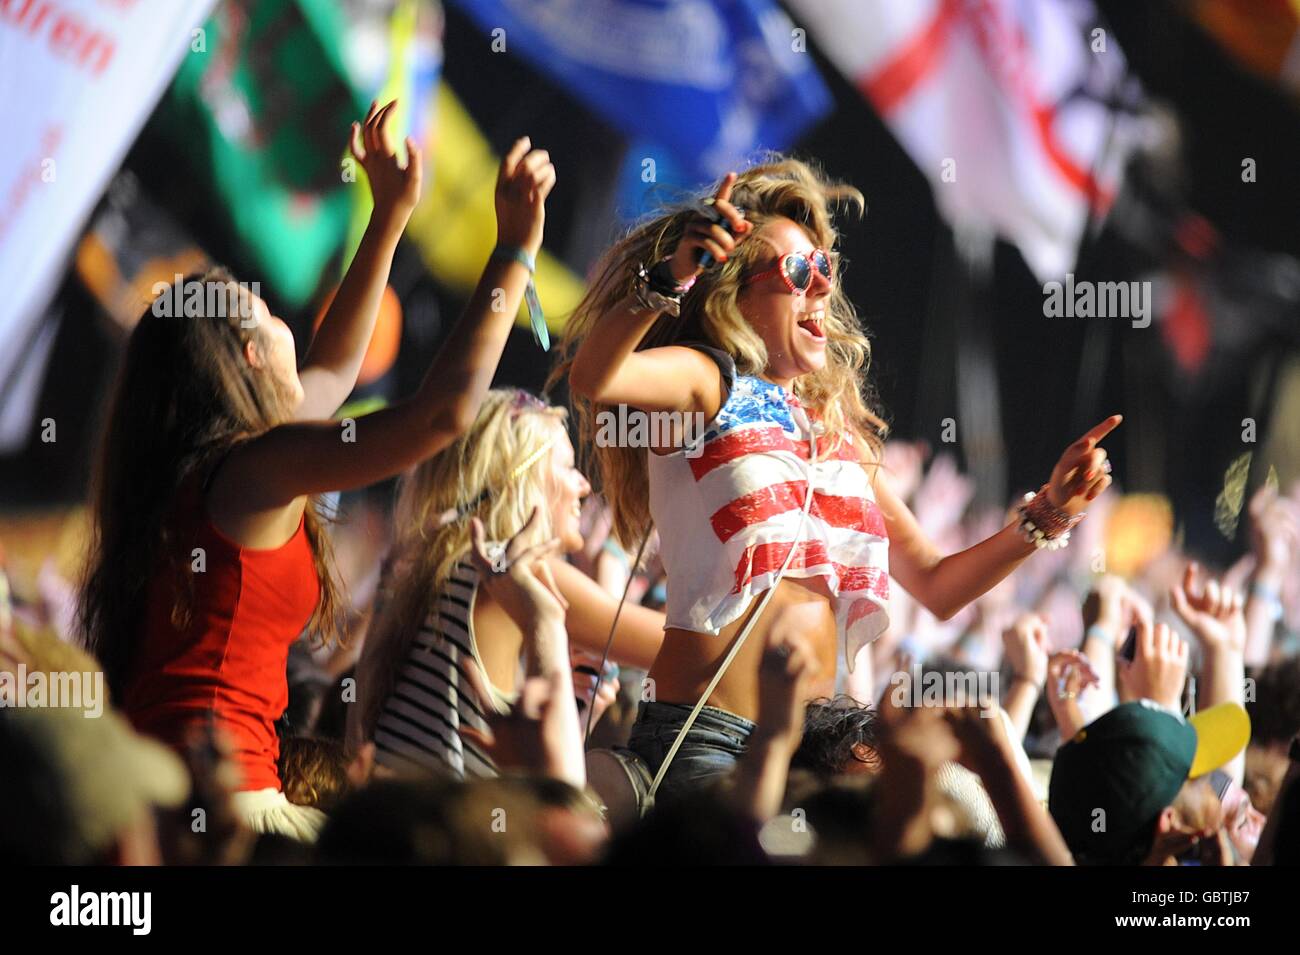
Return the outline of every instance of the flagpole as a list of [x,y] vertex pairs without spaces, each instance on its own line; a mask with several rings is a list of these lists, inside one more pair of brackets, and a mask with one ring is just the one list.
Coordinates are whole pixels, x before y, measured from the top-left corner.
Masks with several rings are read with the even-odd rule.
[[[1085,327],[1072,413],[1071,433],[1080,432],[1089,426],[1096,418],[1107,365],[1106,359],[1111,337],[1110,323],[1106,321],[1090,321]],[[1093,183],[1100,182],[1102,172],[1113,149],[1123,98],[1123,91],[1131,76],[1126,58],[1106,98],[1097,101],[1106,108],[1108,121],[1104,141],[1090,164],[1090,178]],[[1075,272],[1082,277],[1089,259],[1099,245],[1102,229],[1101,218],[1091,197],[1086,208],[1085,221],[1076,255]],[[1098,10],[1098,19],[1110,35],[1114,33]]]

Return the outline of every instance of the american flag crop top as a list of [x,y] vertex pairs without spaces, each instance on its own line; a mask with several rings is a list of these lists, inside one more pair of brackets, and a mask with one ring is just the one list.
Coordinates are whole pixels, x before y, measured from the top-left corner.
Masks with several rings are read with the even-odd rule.
[[649,450],[649,499],[667,578],[666,626],[713,635],[743,614],[753,598],[771,587],[795,540],[811,477],[813,499],[802,535],[785,576],[793,578],[823,577],[832,595],[837,626],[850,672],[859,649],[876,639],[888,627],[888,541],[884,519],[851,435],[844,435],[836,447],[831,435],[816,435],[817,462],[809,462],[812,423],[796,396],[760,378],[736,375],[731,357],[717,350],[694,345],[719,363],[727,389],[725,404],[692,445],[663,456]]

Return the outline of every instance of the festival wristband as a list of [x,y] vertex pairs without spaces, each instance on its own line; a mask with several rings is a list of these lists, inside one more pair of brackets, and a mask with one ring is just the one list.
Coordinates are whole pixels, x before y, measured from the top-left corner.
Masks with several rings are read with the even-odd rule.
[[1086,629],[1084,636],[1084,643],[1091,639],[1096,639],[1108,647],[1113,647],[1115,642],[1115,637],[1110,629],[1095,622]]
[[1280,590],[1276,587],[1262,582],[1257,579],[1252,581],[1250,589],[1251,596],[1266,601],[1280,601]]
[[533,277],[536,271],[535,259],[528,252],[518,247],[499,244],[493,251],[491,258],[495,260],[517,262],[525,267],[530,275],[525,291],[525,301],[535,342],[545,351],[549,351],[550,341],[549,334]]
[[1250,587],[1250,598],[1263,604],[1267,610],[1270,620],[1275,623],[1284,616],[1284,609],[1280,595],[1280,591],[1277,587],[1254,580]]
[[1040,685],[1030,677],[1022,674],[1013,674],[1010,681],[1011,688],[1019,683],[1023,683],[1029,686],[1032,691],[1036,694],[1040,692]]

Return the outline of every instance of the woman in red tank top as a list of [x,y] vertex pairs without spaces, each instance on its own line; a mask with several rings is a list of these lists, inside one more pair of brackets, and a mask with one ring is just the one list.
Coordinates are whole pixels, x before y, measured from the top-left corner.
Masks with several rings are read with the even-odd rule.
[[391,476],[446,447],[470,426],[485,396],[541,245],[545,199],[556,178],[547,155],[520,138],[503,161],[497,185],[498,244],[464,315],[413,397],[358,420],[329,421],[351,392],[371,337],[398,240],[421,192],[421,152],[407,139],[408,161],[399,159],[387,129],[392,102],[352,126],[351,153],[366,171],[375,203],[371,219],[347,273],[298,370],[293,333],[258,296],[220,269],[162,288],[131,334],[102,444],[95,511],[95,544],[81,598],[86,643],[103,664],[113,697],[139,729],[181,747],[196,725],[214,723],[230,739],[243,779],[237,805],[252,828],[311,841],[323,820],[318,811],[290,805],[279,790],[275,723],[287,705],[286,661],[289,647],[305,631],[326,642],[335,638],[341,603],[313,495],[361,487]]

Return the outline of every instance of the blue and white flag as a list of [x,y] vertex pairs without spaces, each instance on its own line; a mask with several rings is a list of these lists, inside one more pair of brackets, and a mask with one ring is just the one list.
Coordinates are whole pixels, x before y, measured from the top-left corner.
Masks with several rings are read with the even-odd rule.
[[785,149],[807,128],[828,112],[833,101],[804,45],[803,34],[772,0],[454,0],[488,35],[495,51],[520,56],[555,79],[591,109],[633,138],[646,138],[662,143],[695,179],[715,180],[756,149]]

